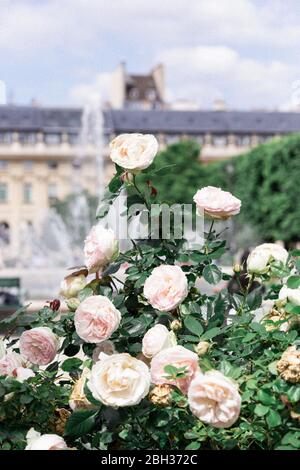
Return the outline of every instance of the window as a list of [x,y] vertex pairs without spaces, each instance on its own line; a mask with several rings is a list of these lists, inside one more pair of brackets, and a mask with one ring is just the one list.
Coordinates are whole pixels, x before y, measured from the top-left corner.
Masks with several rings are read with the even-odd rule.
[[8,144],[12,142],[12,133],[10,132],[0,132],[0,143],[4,144]]
[[74,169],[77,170],[81,168],[82,166],[82,164],[81,159],[77,158],[72,162],[72,164]]
[[24,183],[23,190],[23,197],[24,203],[28,204],[32,203],[32,184],[30,183]]
[[199,134],[196,138],[197,143],[201,145],[205,144],[204,143],[204,136],[200,135]]
[[167,145],[172,145],[170,144],[178,143],[181,139],[179,135],[167,135],[166,138]]
[[138,99],[139,97],[139,90],[136,88],[132,88],[129,93],[129,97],[132,99]]
[[70,145],[74,145],[78,144],[78,134],[68,134],[68,141]]
[[48,168],[51,169],[57,169],[58,167],[58,162],[54,160],[50,160],[49,162],[48,160]]
[[154,101],[156,98],[156,93],[154,89],[148,89],[146,92],[146,96],[149,101]]
[[236,136],[236,142],[238,146],[250,146],[251,142],[251,136],[247,135]]
[[33,167],[33,161],[31,160],[25,160],[24,163],[24,170],[27,171],[32,171]]
[[35,144],[36,142],[36,134],[32,132],[23,132],[19,134],[19,141],[23,144]]
[[5,160],[0,160],[0,171],[4,171],[7,170],[8,162]]
[[61,141],[61,135],[57,133],[47,133],[49,134],[45,134],[44,139],[45,139],[45,143],[49,145],[55,145],[60,143]]
[[225,136],[220,135],[218,136],[213,136],[212,141],[213,145],[217,147],[223,147],[227,145],[227,137]]
[[0,246],[7,245],[10,243],[10,229],[9,224],[5,221],[1,221],[0,224]]
[[48,197],[50,200],[54,200],[57,199],[57,184],[55,183],[50,183],[48,187]]
[[262,144],[270,140],[272,140],[273,136],[269,135],[262,135],[258,136],[258,142]]
[[3,203],[7,202],[7,198],[8,192],[7,183],[0,183],[0,203]]

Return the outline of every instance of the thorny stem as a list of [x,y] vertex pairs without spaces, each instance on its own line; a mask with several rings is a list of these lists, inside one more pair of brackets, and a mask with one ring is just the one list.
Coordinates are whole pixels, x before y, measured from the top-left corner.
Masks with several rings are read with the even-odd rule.
[[245,306],[246,300],[253,282],[254,278],[254,275],[252,274],[249,279],[249,281],[244,292],[244,294],[242,302],[237,312],[237,315],[239,315],[242,313]]

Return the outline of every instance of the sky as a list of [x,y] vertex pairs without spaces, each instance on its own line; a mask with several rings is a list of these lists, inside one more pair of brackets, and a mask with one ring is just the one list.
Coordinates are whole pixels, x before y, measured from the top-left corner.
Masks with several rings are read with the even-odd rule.
[[300,103],[300,68],[299,61],[300,47],[300,0],[66,0],[0,0],[0,100],[1,96],[1,81],[5,83],[7,96],[17,104],[29,104],[33,98],[44,105],[75,106],[84,104],[89,97],[101,94],[103,100],[107,99],[109,75],[121,61],[125,61],[129,73],[145,73],[160,61],[165,65],[167,95],[168,101],[191,100],[204,109],[210,108],[215,99],[224,99],[230,109],[288,109]]

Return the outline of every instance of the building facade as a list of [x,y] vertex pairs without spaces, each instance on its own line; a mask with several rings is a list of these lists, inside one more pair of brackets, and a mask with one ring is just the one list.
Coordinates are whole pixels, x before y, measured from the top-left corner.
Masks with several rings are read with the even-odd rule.
[[[93,144],[83,144],[81,140],[82,109],[52,108],[29,106],[0,106],[0,243],[9,250],[11,258],[22,249],[20,232],[23,225],[27,224],[37,228],[44,214],[55,199],[62,200],[74,191],[76,184],[93,194],[97,194],[98,175],[96,158],[99,151]],[[286,134],[300,131],[300,114],[283,112],[193,111],[179,111],[163,109],[131,109],[107,109],[103,111],[104,117],[103,133],[104,137],[104,148],[100,150],[104,155],[106,164],[104,179],[108,179],[112,172],[112,166],[108,158],[108,142],[116,135],[126,132],[152,133],[156,136],[162,149],[171,144],[187,138],[194,138],[201,147],[200,160],[208,162],[239,155],[263,142]]]
[[110,96],[109,105],[114,109],[141,109],[145,110],[154,109],[161,109],[166,107],[165,100],[165,91],[164,68],[162,64],[157,65],[147,74],[129,74],[126,69],[126,65],[123,61],[111,74],[110,79]]

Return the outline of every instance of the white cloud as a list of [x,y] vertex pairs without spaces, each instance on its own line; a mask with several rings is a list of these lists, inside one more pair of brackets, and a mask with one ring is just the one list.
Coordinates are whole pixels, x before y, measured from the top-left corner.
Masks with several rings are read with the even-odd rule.
[[96,75],[92,81],[81,83],[70,88],[69,97],[72,103],[82,106],[92,101],[101,102],[105,101],[109,98],[110,78],[110,73],[101,73]]
[[292,82],[297,79],[299,70],[294,66],[277,60],[262,61],[240,56],[234,49],[221,46],[196,46],[198,47],[175,48],[163,51],[157,56],[157,60],[163,61],[166,67],[170,90],[176,90],[180,98],[193,99],[199,102],[203,107],[210,106],[214,98],[225,98],[231,107],[239,108],[247,106],[252,107],[260,107],[264,105],[273,107],[288,100],[292,93]]

